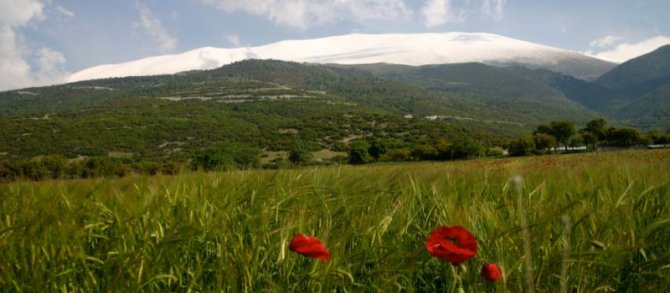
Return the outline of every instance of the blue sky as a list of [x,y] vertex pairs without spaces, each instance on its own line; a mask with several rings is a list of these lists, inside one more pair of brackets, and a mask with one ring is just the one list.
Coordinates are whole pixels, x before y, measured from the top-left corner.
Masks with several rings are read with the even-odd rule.
[[287,39],[302,39],[354,33],[405,33],[462,31],[467,32],[487,32],[589,54],[611,60],[623,61],[654,49],[670,42],[670,22],[667,18],[670,2],[666,0],[633,1],[623,0],[564,0],[560,1],[514,0],[150,0],[0,0],[0,90],[58,82],[70,73],[96,65],[129,61],[149,56],[181,52],[206,46],[223,47],[256,46]]

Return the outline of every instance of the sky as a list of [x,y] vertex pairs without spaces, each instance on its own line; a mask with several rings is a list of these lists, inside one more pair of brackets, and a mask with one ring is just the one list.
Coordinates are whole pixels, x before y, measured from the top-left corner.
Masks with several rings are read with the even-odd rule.
[[150,56],[177,53],[204,47],[230,48],[262,45],[289,39],[305,39],[359,33],[486,32],[583,53],[609,61],[622,62],[651,51],[670,42],[670,22],[667,18],[670,2],[666,0],[447,0],[113,0],[0,0],[0,90],[52,84],[63,82],[69,74],[96,65],[126,62]]

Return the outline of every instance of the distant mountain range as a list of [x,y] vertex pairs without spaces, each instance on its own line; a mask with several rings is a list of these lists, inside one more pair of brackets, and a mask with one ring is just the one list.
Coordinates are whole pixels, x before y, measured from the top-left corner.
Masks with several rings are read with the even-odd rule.
[[552,74],[544,75],[545,81],[571,99],[612,119],[616,119],[623,123],[644,129],[660,128],[664,130],[670,128],[670,44],[649,53],[630,60],[618,66],[592,82],[588,82],[569,77]]
[[308,142],[315,149],[343,150],[349,140],[359,138],[386,139],[395,149],[434,143],[437,138],[458,139],[465,137],[474,138],[490,146],[500,145],[509,139],[530,131],[538,125],[555,120],[573,120],[580,126],[595,118],[604,117],[614,126],[634,126],[644,130],[670,128],[670,45],[620,65],[590,81],[543,67],[511,62],[504,66],[474,62],[447,64],[409,65],[381,63],[363,64],[326,64],[302,63],[273,60],[245,60],[208,70],[194,70],[164,75],[87,80],[60,85],[0,92],[0,161],[9,158],[30,158],[41,155],[61,154],[71,158],[79,156],[132,156],[154,160],[190,158],[203,148],[223,140],[272,152],[286,150],[296,139]]
[[[180,72],[181,76],[198,76],[223,75],[224,78],[266,82],[301,90],[317,90],[361,104],[398,114],[445,117],[461,124],[484,123],[484,130],[495,124],[508,124],[510,129],[517,127],[525,128],[554,119],[571,119],[581,124],[596,117],[605,117],[622,125],[629,125],[645,129],[670,128],[670,45],[620,65],[591,81],[542,67],[510,62],[502,67],[502,58],[492,64],[478,63],[434,64],[417,66],[384,63],[341,65],[321,65],[270,60],[254,60],[234,63],[208,71]],[[73,104],[85,104],[103,97],[116,96],[108,91],[97,91],[86,100],[81,95],[81,88],[74,84],[46,88],[49,95],[28,95],[36,91],[14,91],[0,94],[0,115],[32,114],[64,109]],[[132,88],[134,79],[121,79],[113,82],[114,86],[105,81],[85,81],[87,87],[111,88],[115,91],[125,92],[124,96],[133,96],[127,89]],[[162,96],[189,97],[178,89],[163,89],[165,77],[155,78],[147,77],[142,80],[162,90]],[[496,35],[476,34],[429,34],[420,36],[435,38],[448,37],[464,42],[464,36],[496,39]],[[127,67],[140,68],[152,68],[138,66],[152,58],[115,66],[117,71]],[[461,56],[461,60],[481,58],[486,54],[477,53]],[[185,88],[198,89],[199,84],[181,84]],[[216,97],[208,88],[197,91]],[[371,61],[383,55],[369,55],[366,60]],[[352,54],[341,62],[357,60]],[[558,61],[554,67],[571,67]],[[160,57],[177,60],[179,55]],[[54,104],[53,96],[59,97],[58,104]],[[280,43],[268,47],[288,45]],[[164,66],[170,67],[167,60]]]
[[184,71],[212,69],[238,61],[249,59],[272,59],[297,62],[327,64],[369,64],[382,63],[408,65],[450,64],[475,62],[493,65],[519,65],[531,68],[545,69],[585,79],[594,79],[616,66],[615,64],[578,53],[488,33],[470,33],[452,32],[446,33],[403,34],[354,34],[316,39],[283,41],[262,46],[227,49],[206,47],[179,54],[151,57],[119,64],[102,65],[82,70],[71,75],[70,82],[102,78],[115,77],[171,74]]
[[[175,70],[216,67],[214,69],[181,71],[175,74],[86,80],[60,85],[0,92],[0,157],[15,156],[27,158],[45,154],[65,154],[69,157],[121,152],[153,157],[180,155],[181,149],[192,154],[201,148],[220,141],[233,141],[268,150],[286,150],[291,141],[299,138],[319,147],[337,150],[351,138],[378,137],[388,139],[397,147],[429,143],[437,137],[457,138],[467,136],[495,145],[554,120],[573,120],[580,126],[595,118],[603,117],[616,127],[631,126],[644,130],[670,130],[670,44],[617,66],[581,55],[486,34],[428,34],[420,36],[394,35],[391,39],[405,37],[417,44],[400,46],[421,48],[426,55],[386,51],[338,55],[333,53],[347,50],[306,45],[313,41],[289,41],[266,46],[264,52],[295,54],[302,44],[310,52],[321,52],[320,60],[329,64],[304,63],[276,60],[243,60],[217,67],[226,58],[203,64],[203,56],[192,52],[179,55],[150,58],[125,64],[99,67],[80,72],[72,79],[137,74],[157,74],[164,70]],[[423,46],[436,39],[445,39],[451,44],[499,44],[494,49],[473,51],[463,55],[434,52]],[[391,64],[385,61],[402,61],[403,55],[417,64]],[[359,38],[361,34],[327,39],[332,47],[338,38]],[[422,62],[447,62],[438,64],[422,64]],[[514,45],[520,50],[512,55]]]

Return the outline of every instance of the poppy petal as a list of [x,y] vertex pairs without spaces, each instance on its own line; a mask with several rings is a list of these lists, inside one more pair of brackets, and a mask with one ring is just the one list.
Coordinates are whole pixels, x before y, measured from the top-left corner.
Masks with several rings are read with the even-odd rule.
[[288,248],[292,251],[310,258],[316,258],[322,260],[329,260],[329,252],[324,244],[320,240],[315,237],[309,236],[305,236],[302,234],[296,234],[291,241]]
[[442,226],[435,229],[431,234],[425,244],[427,249],[431,255],[440,259],[445,259],[454,265],[458,265],[474,257],[477,253],[477,242],[475,237],[466,229],[460,226]]

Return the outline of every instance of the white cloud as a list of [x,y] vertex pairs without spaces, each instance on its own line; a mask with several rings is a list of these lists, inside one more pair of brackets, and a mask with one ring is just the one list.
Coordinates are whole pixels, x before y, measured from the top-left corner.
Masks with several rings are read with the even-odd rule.
[[504,15],[504,10],[507,0],[480,0],[476,1],[470,0],[426,0],[421,9],[421,14],[423,18],[424,25],[429,28],[439,26],[448,23],[456,23],[465,22],[468,16],[479,13],[494,20],[500,20]]
[[622,37],[612,36],[613,35],[609,35],[592,41],[590,44],[591,47],[599,47],[601,48],[610,46],[624,39]]
[[3,24],[0,28],[0,90],[13,89],[28,86],[31,82],[31,70],[30,65],[26,62],[25,57],[28,53],[27,49],[19,45],[19,38],[15,33],[12,27]]
[[450,0],[430,0],[425,3],[422,9],[422,15],[424,18],[424,25],[427,27],[433,27],[441,25],[451,20],[450,13],[451,7]]
[[64,67],[66,60],[63,54],[48,48],[41,48],[36,55],[36,63],[38,66],[38,70],[35,74],[34,78],[36,83],[41,85],[48,84],[52,84],[65,82],[66,77],[70,74],[64,70]]
[[[214,6],[228,13],[242,12],[247,14],[265,17],[269,20],[278,24],[305,29],[315,25],[320,25],[344,21],[362,23],[369,21],[408,21],[415,13],[408,4],[419,0],[279,0],[197,0],[202,3]],[[468,14],[481,13],[496,20],[501,19],[504,15],[504,10],[507,0],[424,0],[419,12],[426,27],[434,27],[447,23],[464,22]]]
[[235,47],[239,47],[240,45],[240,39],[239,35],[235,34],[231,34],[229,35],[225,35],[224,37],[229,43]]
[[4,26],[17,27],[23,26],[29,23],[30,21],[35,20],[39,21],[44,19],[43,10],[44,6],[43,1],[33,0],[0,0],[0,25]]
[[584,53],[598,58],[615,62],[623,62],[648,53],[662,46],[670,44],[670,37],[664,36],[658,36],[653,38],[648,39],[635,43],[623,43],[610,50],[595,52],[591,50]]
[[491,16],[496,20],[497,20],[501,19],[504,15],[504,7],[506,3],[507,0],[484,0],[483,4],[482,5],[482,10],[485,15],[489,15]]
[[56,8],[57,11],[63,15],[67,17],[74,17],[75,15],[76,14],[72,11],[60,5],[57,5]]
[[176,49],[177,39],[168,32],[163,26],[159,19],[144,5],[137,3],[136,8],[140,15],[140,21],[134,24],[134,27],[143,29],[147,36],[151,38],[154,43],[155,41],[156,49],[163,53],[169,52]]
[[42,2],[34,0],[0,0],[0,90],[6,90],[29,86],[35,83],[30,66],[26,60],[27,56],[31,53],[30,48],[24,44],[22,36],[16,32],[16,29],[28,25],[32,22],[44,19],[43,9],[45,8]]
[[199,0],[203,3],[216,6],[217,8],[230,13],[239,11],[254,15],[263,16],[278,24],[305,29],[314,24],[324,24],[339,21],[348,21],[359,22],[371,20],[386,20],[403,21],[409,19],[412,12],[405,4],[404,0],[248,0],[244,1],[234,0]]
[[[66,60],[63,54],[52,49],[45,48],[34,50],[29,47],[21,34],[17,32],[17,29],[36,23],[45,19],[45,5],[51,4],[49,1],[35,0],[0,0],[0,90],[6,90],[32,86],[38,86],[64,82],[69,73],[64,70]],[[28,60],[32,60],[35,66],[31,66]]]

